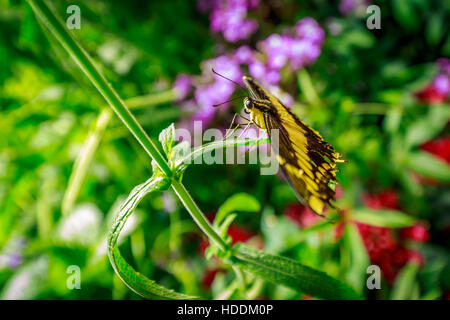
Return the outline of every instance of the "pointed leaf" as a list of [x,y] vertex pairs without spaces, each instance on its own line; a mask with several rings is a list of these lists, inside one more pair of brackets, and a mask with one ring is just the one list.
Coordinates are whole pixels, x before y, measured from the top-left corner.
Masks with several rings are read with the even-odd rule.
[[380,227],[399,228],[406,227],[414,225],[417,221],[417,219],[411,216],[399,211],[393,210],[375,210],[363,207],[365,208],[358,208],[353,210],[352,217],[357,221],[366,224]]
[[249,194],[245,193],[237,193],[232,196],[225,201],[220,207],[215,218],[214,225],[220,225],[224,218],[231,213],[238,211],[251,212],[257,212],[261,209],[259,201],[256,198]]
[[362,299],[354,290],[344,283],[333,278],[322,272],[305,266],[294,260],[279,256],[269,254],[253,249],[242,244],[237,244],[234,248],[234,262],[245,270],[263,278],[268,281],[286,286],[298,291],[320,298],[327,299]]
[[165,190],[170,186],[170,180],[160,176],[153,176],[144,183],[134,188],[121,207],[114,223],[108,239],[108,255],[111,263],[116,273],[128,287],[138,294],[146,298],[153,299],[193,299],[197,298],[176,292],[159,285],[154,281],[149,279],[135,270],[132,266],[131,267],[121,255],[117,246],[117,241],[121,232],[124,227],[127,220],[140,202],[148,193]]

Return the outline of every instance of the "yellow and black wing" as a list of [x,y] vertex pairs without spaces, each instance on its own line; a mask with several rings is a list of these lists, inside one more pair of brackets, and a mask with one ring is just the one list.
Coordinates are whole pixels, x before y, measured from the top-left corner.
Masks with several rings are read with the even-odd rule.
[[302,121],[276,98],[249,77],[245,77],[244,81],[250,90],[255,107],[263,118],[263,122],[260,127],[267,130],[270,138],[274,129],[278,129],[279,144],[277,157],[284,174],[302,202],[307,205],[316,213],[321,216],[326,205],[334,207],[331,201],[335,201],[335,192],[329,185],[337,182],[335,170],[336,162],[341,162],[339,153],[335,152],[331,146],[324,140],[318,132],[311,128]]

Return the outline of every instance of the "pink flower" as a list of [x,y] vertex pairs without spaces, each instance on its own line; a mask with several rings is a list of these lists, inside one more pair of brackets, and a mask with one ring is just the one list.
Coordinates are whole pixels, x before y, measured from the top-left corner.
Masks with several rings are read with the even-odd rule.
[[173,89],[177,92],[178,98],[179,100],[183,100],[188,94],[190,90],[192,87],[192,79],[190,76],[183,74],[179,74],[176,79],[174,85]]
[[446,98],[445,95],[438,91],[435,86],[431,85],[429,85],[424,89],[417,93],[416,94],[417,99],[421,102],[424,103],[432,105],[439,104],[445,101]]
[[394,190],[385,190],[375,194],[363,193],[362,198],[363,203],[368,207],[372,209],[399,209],[398,198],[398,193]]
[[400,236],[404,239],[410,239],[419,242],[427,242],[429,239],[429,234],[428,230],[425,225],[419,223],[417,224],[409,227],[403,228],[400,230]]
[[433,85],[436,91],[446,96],[450,93],[450,79],[448,75],[446,74],[438,74],[433,81]]
[[443,136],[445,137],[438,138],[434,140],[429,141],[421,145],[420,149],[421,149],[432,154],[441,159],[447,163],[450,163],[450,136]]
[[319,221],[320,217],[312,212],[309,208],[299,203],[298,203],[287,206],[284,212],[285,216],[292,221],[302,228],[306,228],[311,226],[315,224]]
[[253,51],[249,46],[245,45],[243,46],[242,46],[237,49],[236,50],[234,54],[234,59],[240,64],[249,64],[253,62],[254,60],[253,54],[254,55]]
[[308,40],[316,44],[322,44],[323,40],[324,40],[325,34],[323,30],[316,21],[312,17],[308,17],[298,21],[296,27],[296,34],[299,38]]

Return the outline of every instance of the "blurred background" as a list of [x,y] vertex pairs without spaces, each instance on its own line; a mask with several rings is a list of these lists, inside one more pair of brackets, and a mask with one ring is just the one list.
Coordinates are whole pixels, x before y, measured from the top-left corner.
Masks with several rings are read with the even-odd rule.
[[[450,62],[450,2],[425,0],[345,0],[335,1],[253,0],[143,1],[129,0],[125,2],[99,1],[56,1],[52,3],[62,20],[68,19],[67,6],[76,4],[81,12],[80,29],[71,30],[129,106],[146,131],[156,141],[160,131],[172,123],[181,128],[191,128],[193,120],[202,120],[204,128],[228,128],[234,113],[242,111],[242,98],[213,109],[212,105],[247,93],[211,75],[211,68],[240,83],[243,74],[251,74],[325,138],[348,162],[338,166],[337,205],[345,212],[336,224],[325,223],[298,202],[288,184],[278,176],[260,176],[259,165],[191,165],[184,175],[184,185],[211,220],[223,202],[239,192],[241,200],[259,204],[254,212],[240,212],[228,232],[234,243],[240,241],[263,250],[289,257],[348,283],[367,299],[450,299],[449,256],[450,236],[450,136],[449,132]],[[115,275],[106,255],[106,237],[118,207],[134,186],[146,181],[151,174],[151,164],[143,150],[83,74],[36,18],[26,1],[0,0],[0,299],[140,299]],[[205,259],[207,240],[171,191],[145,198],[128,223],[120,244],[121,253],[137,270],[162,285],[192,295],[213,298],[222,297],[235,274],[217,259]],[[263,281],[253,298],[276,299],[313,299],[307,295]],[[368,265],[378,265],[381,271],[381,290],[369,290],[366,285]],[[67,286],[70,265],[80,267],[81,289]],[[379,29],[368,29],[366,20],[378,18],[365,10],[373,4],[379,7]]]

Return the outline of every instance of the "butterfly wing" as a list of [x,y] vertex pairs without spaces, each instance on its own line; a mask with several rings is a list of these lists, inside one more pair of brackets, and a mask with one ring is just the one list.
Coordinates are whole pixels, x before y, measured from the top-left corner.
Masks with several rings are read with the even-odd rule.
[[336,182],[336,176],[334,170],[334,164],[330,164],[322,155],[319,149],[328,149],[320,144],[321,148],[315,148],[308,142],[308,138],[297,129],[286,126],[274,116],[270,114],[265,114],[265,124],[270,137],[273,138],[272,130],[278,129],[279,145],[277,158],[284,173],[288,181],[302,202],[310,207],[316,214],[322,215],[325,205],[334,206],[331,202],[335,200],[334,191],[329,187],[330,182]]
[[277,157],[281,167],[287,179],[301,201],[308,206],[316,213],[321,215],[326,205],[334,207],[331,201],[335,201],[335,191],[329,186],[337,181],[335,172],[336,162],[340,161],[340,154],[336,153],[330,145],[326,143],[319,133],[308,126],[302,121],[276,98],[250,78],[246,77],[244,81],[249,88],[252,96],[256,101],[256,108],[259,100],[264,101],[264,112],[264,126],[272,140],[274,129],[278,130],[279,144],[277,152]]

